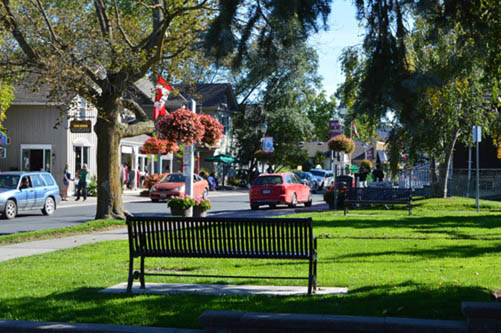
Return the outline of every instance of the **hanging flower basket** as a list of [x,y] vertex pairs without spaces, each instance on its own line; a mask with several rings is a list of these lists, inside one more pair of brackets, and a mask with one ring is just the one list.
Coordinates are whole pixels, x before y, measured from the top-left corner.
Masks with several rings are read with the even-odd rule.
[[360,162],[360,168],[365,169],[363,168],[368,169],[372,169],[373,165],[372,161],[365,159]]
[[187,109],[179,109],[164,117],[157,123],[158,129],[163,139],[164,139],[170,142],[182,143],[190,145],[192,144],[201,142],[204,137],[205,129],[200,119],[200,116]]
[[330,149],[337,152],[343,152],[348,154],[353,152],[355,149],[355,144],[353,140],[341,134],[334,137],[329,140],[328,143],[329,149]]
[[222,137],[224,128],[218,121],[211,116],[206,114],[200,114],[200,120],[203,125],[205,130],[204,135],[202,139],[202,143],[208,147],[212,147],[216,146],[219,141]]
[[178,147],[177,143],[161,139],[157,137],[149,137],[145,142],[142,147],[141,152],[144,154],[164,154],[172,152],[177,151]]
[[270,161],[272,158],[272,153],[267,153],[260,149],[254,153],[255,158],[259,161],[264,162]]

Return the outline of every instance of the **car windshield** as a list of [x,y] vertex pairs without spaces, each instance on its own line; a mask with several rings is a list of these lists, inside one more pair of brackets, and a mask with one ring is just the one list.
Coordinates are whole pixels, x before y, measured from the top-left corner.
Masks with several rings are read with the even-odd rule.
[[316,170],[312,170],[309,172],[316,176],[323,177],[324,177],[326,173],[325,171]]
[[0,188],[13,189],[17,188],[18,182],[19,184],[20,175],[1,175],[0,173]]
[[180,182],[184,183],[185,181],[185,176],[182,174],[170,174],[163,178],[161,182],[166,183],[180,183]]
[[259,177],[254,181],[254,185],[274,185],[281,184],[283,183],[282,178],[281,176],[262,176],[264,177]]
[[307,174],[306,173],[296,172],[298,173],[294,173],[300,178],[303,179],[307,178]]

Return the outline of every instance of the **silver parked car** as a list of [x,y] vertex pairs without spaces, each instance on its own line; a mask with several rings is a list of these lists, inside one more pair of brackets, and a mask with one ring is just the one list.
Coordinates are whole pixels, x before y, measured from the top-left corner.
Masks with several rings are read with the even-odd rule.
[[2,172],[0,175],[0,211],[5,219],[14,219],[19,211],[23,211],[40,209],[44,215],[52,215],[55,211],[61,199],[58,186],[51,174],[47,172]]

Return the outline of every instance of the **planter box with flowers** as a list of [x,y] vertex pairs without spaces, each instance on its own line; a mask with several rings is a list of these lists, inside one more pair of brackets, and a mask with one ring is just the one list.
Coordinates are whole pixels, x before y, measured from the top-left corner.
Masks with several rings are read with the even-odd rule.
[[211,208],[211,204],[210,200],[206,199],[197,199],[195,200],[195,204],[193,207],[193,216],[196,217],[206,217],[207,215],[207,211]]
[[335,200],[337,200],[337,209],[342,208],[344,207],[344,203],[348,190],[348,189],[343,187],[337,188],[331,187],[329,190],[324,193],[324,201],[329,204],[329,209],[333,210],[336,206],[335,204]]
[[193,207],[195,204],[195,200],[189,196],[181,196],[179,197],[175,197],[169,200],[167,204],[167,205],[171,210],[171,215],[178,216],[182,216],[189,217],[193,216]]

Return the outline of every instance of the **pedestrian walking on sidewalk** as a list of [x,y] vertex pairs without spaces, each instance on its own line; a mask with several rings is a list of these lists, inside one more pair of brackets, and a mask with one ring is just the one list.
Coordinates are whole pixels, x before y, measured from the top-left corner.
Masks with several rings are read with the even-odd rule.
[[87,198],[87,190],[88,174],[89,172],[87,168],[87,164],[83,164],[83,168],[78,171],[79,172],[78,176],[79,180],[78,182],[76,196],[78,197],[74,200],[78,201],[80,199],[81,191],[82,193],[84,202]]
[[75,180],[71,178],[71,174],[69,171],[69,166],[66,162],[63,177],[63,186],[62,199],[63,201],[67,201],[67,194],[70,181],[74,181]]

